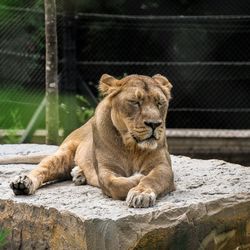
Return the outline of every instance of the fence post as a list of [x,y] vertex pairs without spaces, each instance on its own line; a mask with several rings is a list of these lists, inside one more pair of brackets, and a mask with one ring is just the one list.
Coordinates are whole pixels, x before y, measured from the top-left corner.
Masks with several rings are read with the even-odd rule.
[[57,48],[57,41],[56,18],[56,5],[55,0],[44,0],[45,12],[45,26],[46,48],[46,78],[45,76],[46,82],[46,128],[47,132],[46,143],[49,144],[57,144],[58,142],[59,119],[58,100],[58,88],[57,67],[58,63]]

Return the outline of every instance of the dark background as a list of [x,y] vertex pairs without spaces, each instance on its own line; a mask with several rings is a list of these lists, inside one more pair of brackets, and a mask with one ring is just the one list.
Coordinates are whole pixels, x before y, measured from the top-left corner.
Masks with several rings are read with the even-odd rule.
[[[92,105],[96,105],[98,98],[97,87],[99,79],[104,72],[120,78],[128,74],[135,74],[153,75],[157,73],[165,75],[173,84],[173,97],[170,106],[167,124],[168,128],[205,128],[228,129],[249,129],[250,125],[250,34],[250,6],[249,1],[221,0],[216,1],[180,0],[144,0],[140,1],[124,0],[116,0],[106,1],[102,0],[68,1],[58,0],[57,5],[58,12],[59,80],[61,94],[78,94],[86,96]],[[0,110],[5,110],[17,101],[26,108],[20,111],[20,116],[25,116],[24,110],[34,111],[41,100],[44,89],[44,24],[43,1],[3,0],[0,4],[0,83],[3,88],[23,89],[9,99],[0,101]],[[73,113],[62,114],[63,124],[68,119],[72,120]],[[0,115],[0,125],[4,127],[9,113],[8,111],[3,120]],[[33,95],[27,98],[22,91],[27,91]],[[38,90],[40,94],[36,96]]]
[[[72,72],[77,71],[79,74],[71,73],[79,79],[67,80],[63,83],[64,88],[78,89],[84,84],[97,96],[96,85],[101,74],[106,73],[120,77],[127,74],[140,74],[151,75],[160,73],[168,77],[174,86],[168,121],[168,127],[175,128],[207,128],[246,129],[250,127],[250,88],[249,81],[250,77],[249,50],[250,39],[249,32],[250,23],[249,10],[249,3],[245,1],[191,1],[117,1],[104,3],[108,1],[94,1],[91,5],[77,3],[66,8],[67,12],[63,19],[68,18],[70,27],[64,35],[71,33],[71,41],[66,47],[74,48],[75,52],[69,55],[75,54],[75,62],[62,56],[64,63],[71,62],[67,69],[72,68]],[[76,85],[68,85],[68,82],[75,82]]]

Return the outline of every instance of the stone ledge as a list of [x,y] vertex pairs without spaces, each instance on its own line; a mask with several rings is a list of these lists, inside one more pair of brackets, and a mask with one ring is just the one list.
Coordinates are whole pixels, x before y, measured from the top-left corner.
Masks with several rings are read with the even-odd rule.
[[167,133],[166,133],[168,137],[185,138],[227,138],[225,139],[234,138],[238,139],[240,138],[249,139],[250,137],[250,130],[243,130],[217,129],[167,129]]
[[[38,190],[34,196],[14,196],[8,186],[10,179],[19,174],[30,170],[35,167],[31,165],[8,165],[0,166],[0,227],[10,230],[9,240],[4,249],[109,249],[183,249],[187,250],[202,249],[250,249],[250,168],[217,160],[198,160],[180,156],[172,156],[173,167],[177,189],[176,191],[159,199],[153,208],[139,209],[128,208],[124,201],[116,201],[104,196],[100,189],[89,186],[75,186],[69,181],[48,185]],[[26,144],[28,145],[0,145],[0,158],[14,154],[45,153],[54,152],[57,148],[53,146]]]

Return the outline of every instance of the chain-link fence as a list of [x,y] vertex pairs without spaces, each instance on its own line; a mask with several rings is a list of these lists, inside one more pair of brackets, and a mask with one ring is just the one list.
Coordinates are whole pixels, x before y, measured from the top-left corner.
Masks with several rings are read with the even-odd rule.
[[[35,111],[44,97],[44,22],[43,1],[1,1],[0,6],[0,111],[0,129],[12,129],[7,139],[14,139],[16,131],[20,129],[25,129]],[[45,126],[41,124],[42,128]]]
[[[84,115],[83,110],[91,112],[83,96],[94,106],[98,100],[97,86],[98,80],[103,73],[107,73],[119,77],[129,74],[140,74],[151,75],[159,73],[167,76],[174,86],[167,124],[171,128],[204,128],[249,129],[250,125],[250,48],[250,19],[248,3],[243,1],[235,6],[234,1],[221,1],[208,5],[208,1],[203,1],[199,4],[195,1],[140,1],[132,4],[128,1],[120,1],[118,5],[112,1],[105,4],[101,1],[84,2],[76,1],[72,3],[59,0],[57,4],[58,8],[58,23],[59,71],[61,124],[68,127],[65,134],[83,121],[80,116]],[[42,0],[32,1],[3,0],[0,5],[0,129],[26,129],[31,119],[41,107],[45,89],[44,64],[45,47],[44,42],[44,13]],[[36,128],[44,129],[44,115],[41,111],[37,117]]]
[[250,39],[249,33],[250,29],[250,17],[242,16],[199,16],[182,17],[158,16],[152,17],[79,14],[76,19],[77,35],[77,63],[79,72],[88,83],[96,82],[98,77],[104,72],[119,76],[134,73],[151,75],[159,73],[167,76],[173,84],[173,99],[171,103],[168,121],[168,126],[178,128],[250,128],[250,101],[249,97],[250,89],[250,65],[249,60],[250,52],[248,46]]

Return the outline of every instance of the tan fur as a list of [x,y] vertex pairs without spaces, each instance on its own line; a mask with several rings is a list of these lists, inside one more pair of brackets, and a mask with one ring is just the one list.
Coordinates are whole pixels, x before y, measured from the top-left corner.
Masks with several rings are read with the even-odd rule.
[[40,162],[45,158],[49,156],[48,154],[30,154],[28,155],[21,155],[11,156],[0,158],[0,165],[9,164],[36,164]]
[[[101,77],[99,88],[104,98],[98,105],[94,116],[84,125],[70,134],[65,140],[54,155],[46,157],[37,167],[25,176],[20,176],[10,184],[15,194],[31,194],[43,184],[50,181],[70,178],[70,174],[72,170],[73,181],[78,185],[85,183],[102,188],[103,193],[115,199],[126,199],[128,206],[133,207],[148,207],[154,205],[157,196],[170,192],[174,190],[173,175],[165,134],[165,122],[170,95],[171,85],[165,77],[158,75],[151,77],[139,75],[131,75],[118,80],[111,76],[105,74]],[[76,163],[76,168],[72,169]]]

